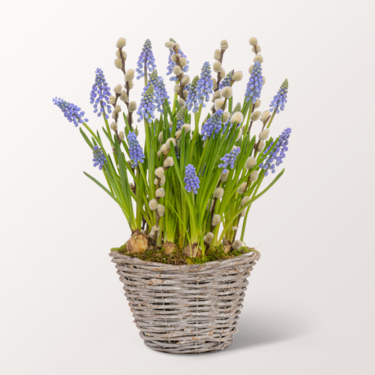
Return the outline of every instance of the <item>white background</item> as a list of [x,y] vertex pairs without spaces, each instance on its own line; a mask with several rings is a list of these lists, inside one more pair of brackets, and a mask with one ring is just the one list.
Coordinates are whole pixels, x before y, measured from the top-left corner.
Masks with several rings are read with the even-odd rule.
[[[372,1],[205,1],[34,1],[4,1],[0,14],[1,66],[1,157],[0,348],[0,373],[5,375],[118,374],[296,374],[374,374],[375,325],[374,282],[375,251],[374,240],[374,163],[375,7]],[[219,353],[187,356],[153,352],[144,345],[135,326],[114,267],[108,256],[110,248],[124,243],[130,235],[125,219],[114,203],[82,174],[83,170],[100,177],[99,172],[92,167],[91,156],[78,131],[52,103],[52,97],[58,96],[82,106],[95,129],[103,125],[92,113],[89,97],[96,67],[102,68],[111,87],[122,82],[122,73],[114,68],[115,44],[120,36],[127,38],[128,68],[134,68],[145,38],[151,38],[159,74],[165,74],[168,52],[163,43],[170,37],[177,39],[190,62],[190,75],[198,74],[204,61],[213,61],[213,53],[224,37],[230,45],[224,59],[224,68],[245,71],[245,79],[235,87],[235,98],[241,102],[253,56],[247,39],[257,36],[264,57],[263,72],[267,79],[262,95],[263,111],[285,78],[289,78],[290,90],[285,111],[277,117],[271,128],[274,136],[288,126],[293,129],[283,177],[254,207],[246,236],[246,244],[258,247],[262,257],[252,274],[238,333],[232,346]],[[134,98],[139,102],[141,83],[137,83]]]

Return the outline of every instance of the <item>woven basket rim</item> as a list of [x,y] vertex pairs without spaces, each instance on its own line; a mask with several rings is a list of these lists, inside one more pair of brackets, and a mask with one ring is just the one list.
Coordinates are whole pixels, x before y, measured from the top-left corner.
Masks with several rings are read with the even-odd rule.
[[209,266],[209,267],[219,265],[223,265],[223,263],[230,263],[234,261],[239,261],[242,259],[249,257],[253,261],[258,261],[261,255],[259,251],[252,249],[252,251],[235,257],[213,261],[201,264],[189,265],[174,265],[162,263],[145,261],[140,259],[136,257],[131,257],[127,255],[121,253],[117,251],[111,251],[109,255],[111,257],[115,256],[114,255],[122,257],[128,260],[133,263],[137,263],[140,265],[147,265],[155,267],[162,267],[166,269],[175,270],[187,270],[185,269],[194,270],[201,269],[201,268]]

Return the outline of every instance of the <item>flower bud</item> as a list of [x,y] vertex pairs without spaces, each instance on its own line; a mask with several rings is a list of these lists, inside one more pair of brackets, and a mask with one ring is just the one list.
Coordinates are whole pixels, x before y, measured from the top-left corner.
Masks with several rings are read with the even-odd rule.
[[243,217],[246,215],[246,210],[248,209],[243,209],[245,210],[241,211],[240,216]]
[[237,134],[236,142],[242,137],[243,131],[241,127],[239,130],[238,136]]
[[149,208],[152,210],[156,210],[158,203],[156,199],[151,199],[153,200],[150,200],[149,204]]
[[162,153],[160,149],[157,153],[158,158],[160,159]]
[[116,67],[116,68],[121,69],[123,65],[122,62],[121,58],[116,58],[114,61],[114,63]]
[[188,85],[190,82],[190,77],[188,76],[184,76],[181,81],[181,84],[184,86]]
[[137,105],[135,101],[133,101],[129,103],[129,112],[133,112],[137,109]]
[[246,205],[251,199],[249,196],[245,196],[241,201],[240,205],[241,203],[241,207],[242,206]]
[[237,192],[240,194],[242,194],[246,191],[247,187],[247,183],[245,182],[244,181],[238,189]]
[[175,47],[176,43],[169,41],[168,40],[165,44],[166,47],[170,49],[173,49]]
[[261,52],[261,48],[259,44],[256,45],[252,47],[252,51],[255,53],[257,53]]
[[181,67],[177,65],[175,65],[173,69],[173,73],[177,76],[179,76],[182,72]]
[[250,175],[250,182],[255,182],[257,180],[258,176],[258,171],[253,171]]
[[160,186],[163,186],[165,184],[166,180],[166,178],[164,174],[160,180]]
[[246,162],[245,165],[246,169],[250,170],[251,169],[256,165],[256,159],[253,157],[249,157]]
[[229,46],[227,41],[226,40],[222,40],[221,43],[221,49],[224,50],[228,49]]
[[259,108],[261,104],[261,100],[259,98],[254,105],[254,109],[255,109]]
[[251,37],[249,41],[250,45],[254,46],[257,45],[258,41],[256,37]]
[[170,144],[172,141],[173,146],[176,146],[176,142],[175,138],[169,138],[168,140],[167,138],[166,144],[168,148],[169,150],[170,148]]
[[203,239],[206,244],[207,242],[208,246],[212,241],[214,236],[212,232],[208,232],[204,237]]
[[120,105],[116,105],[114,109],[115,114],[116,113],[120,113],[121,111],[121,106]]
[[217,62],[214,62],[213,67],[213,71],[218,73],[222,71],[222,67],[220,62],[219,61],[215,61]]
[[223,197],[224,193],[224,189],[220,187],[219,187],[215,189],[213,196],[216,199],[221,199]]
[[170,149],[170,147],[169,147],[165,144],[163,144],[160,149],[160,150],[163,154],[167,153]]
[[109,104],[113,104],[111,105],[115,104],[116,100],[117,99],[113,96],[110,96],[109,99]]
[[164,168],[166,169],[174,165],[174,162],[172,157],[170,156],[166,158],[163,164]]
[[230,98],[232,96],[233,92],[231,87],[228,86],[224,87],[221,91],[221,95],[225,98]]
[[129,71],[128,69],[125,75],[125,81],[130,81],[134,79],[134,75],[135,73],[133,69],[129,69]]
[[262,131],[259,135],[259,140],[263,141],[264,140],[268,139],[270,131],[269,129],[266,129]]
[[220,73],[221,80],[222,79],[224,79],[226,75],[225,70],[226,69],[222,69]]
[[110,126],[113,131],[117,131],[118,127],[117,123],[116,122],[112,122]]
[[134,83],[132,79],[131,81],[128,82],[128,86],[130,90],[131,89],[134,87]]
[[176,63],[177,59],[177,58],[176,54],[172,53],[174,54],[171,54],[171,61],[175,63]]
[[264,60],[261,54],[257,54],[254,58],[253,60],[254,62],[259,61],[261,63],[263,63]]
[[179,93],[180,91],[180,85],[178,84],[177,83],[174,87],[174,91],[175,93]]
[[250,66],[249,69],[249,74],[251,74],[254,66],[254,64]]
[[215,78],[212,78],[213,84],[213,89],[215,90],[217,87],[217,82]]
[[120,97],[120,100],[124,101],[122,102],[127,102],[129,101],[128,96],[126,92],[127,91],[123,91]]
[[238,71],[234,73],[232,77],[232,80],[235,81],[241,81],[243,77],[243,73],[242,71]]
[[233,242],[232,247],[235,250],[239,250],[243,245],[242,241],[238,240],[237,240]]
[[125,139],[125,135],[123,131],[120,131],[118,134],[118,136],[121,142],[122,141]]
[[116,44],[116,47],[120,49],[126,46],[126,39],[124,38],[119,38],[119,39]]
[[185,67],[187,64],[187,59],[185,57],[181,57],[180,59],[180,63],[181,67]]
[[178,51],[179,50],[181,49],[179,44],[177,43],[175,43],[175,47]]
[[217,226],[221,221],[221,216],[217,214],[214,214],[212,220],[212,226]]
[[176,131],[175,135],[176,139],[179,139],[181,136],[182,132],[183,131],[180,130]]
[[188,90],[184,90],[183,93],[183,97],[186,99],[188,95],[189,91]]
[[260,141],[258,144],[257,149],[258,152],[262,152],[265,146],[265,142],[264,141]]
[[227,173],[221,175],[221,181],[223,182],[227,181],[229,173],[229,171],[227,171]]
[[161,179],[164,175],[164,169],[163,167],[158,167],[155,171],[155,175],[159,178],[157,179]]
[[121,55],[120,56],[120,51],[118,50],[116,50],[116,55],[119,59],[120,58],[122,54],[123,59],[126,60],[127,56],[126,52],[125,51],[121,51]]
[[123,85],[119,84],[114,88],[114,92],[119,95],[121,95],[122,91],[124,90],[122,90],[122,86]]
[[231,123],[242,123],[243,120],[243,116],[242,112],[235,112],[232,116],[230,120]]
[[271,116],[271,112],[269,110],[265,110],[262,114],[260,118],[260,121],[264,123],[268,121],[268,120]]
[[214,59],[216,60],[220,60],[221,58],[221,51],[220,49],[216,49],[214,53]]
[[164,188],[161,187],[155,191],[155,194],[156,198],[161,198],[165,196],[165,192]]
[[161,131],[158,136],[158,139],[160,143],[163,143],[163,131]]
[[251,121],[254,121],[252,122],[259,120],[259,119],[261,116],[261,111],[254,111],[251,115]]
[[189,124],[184,124],[181,129],[185,129],[185,133],[188,133],[191,129],[191,125]]
[[215,101],[217,99],[221,98],[221,92],[219,91],[215,91],[213,94],[213,101]]
[[230,113],[228,112],[224,112],[223,115],[223,121],[225,124],[228,120],[230,116]]
[[161,204],[158,204],[157,207],[157,212],[159,217],[160,217],[164,216],[165,210],[165,206]]
[[215,108],[216,110],[223,109],[224,107],[224,99],[216,99],[215,102]]
[[178,103],[180,107],[180,108],[184,106],[185,104],[185,100],[181,98],[178,98]]

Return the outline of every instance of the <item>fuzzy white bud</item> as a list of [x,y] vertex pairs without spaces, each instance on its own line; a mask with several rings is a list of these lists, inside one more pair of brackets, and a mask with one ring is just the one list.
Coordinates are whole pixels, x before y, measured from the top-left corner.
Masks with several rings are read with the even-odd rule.
[[214,234],[212,232],[208,232],[204,237],[203,239],[205,243],[210,244],[212,241],[214,237]]
[[252,69],[253,71],[254,64],[250,66],[249,69],[249,74],[252,74]]
[[234,73],[232,77],[232,80],[235,81],[241,81],[243,77],[243,73],[242,71],[238,71]]
[[184,76],[181,81],[181,84],[184,86],[188,85],[190,82],[190,77],[188,76]]
[[121,95],[122,91],[122,86],[123,85],[119,84],[114,88],[114,92],[119,95]]
[[220,73],[221,80],[222,79],[224,79],[226,75],[225,69],[222,69]]
[[114,61],[114,63],[116,67],[116,68],[121,69],[123,65],[122,62],[121,58],[116,58]]
[[241,201],[241,206],[243,206],[248,203],[251,199],[249,196],[244,197]]
[[217,199],[221,199],[223,197],[224,193],[224,189],[220,187],[216,188],[214,192],[213,197]]
[[163,198],[165,196],[165,192],[164,188],[161,187],[155,191],[155,196],[158,198]]
[[160,149],[157,153],[158,158],[160,159],[162,153]]
[[123,131],[120,131],[118,134],[118,136],[120,140],[121,141],[125,139],[125,135]]
[[158,167],[155,171],[155,174],[159,180],[160,179],[164,176],[164,168],[162,167]]
[[262,152],[264,149],[265,145],[265,141],[261,141],[258,143],[257,150],[258,152]]
[[160,180],[160,186],[164,186],[165,182],[166,182],[166,178],[164,174]]
[[176,54],[172,53],[174,54],[171,54],[171,61],[175,63],[176,63],[177,59],[177,58]]
[[242,212],[241,210],[240,216],[243,217],[246,215],[246,210],[245,208]]
[[160,217],[164,216],[165,210],[165,206],[161,204],[158,204],[157,207],[157,212],[159,216]]
[[133,80],[130,80],[128,83],[129,90],[130,88],[131,90],[134,86],[134,84]]
[[214,59],[216,60],[220,60],[221,58],[221,51],[220,49],[216,49],[214,53]]
[[187,59],[185,57],[181,57],[180,59],[180,63],[181,67],[185,67],[187,64]]
[[214,214],[212,220],[212,226],[217,226],[221,221],[221,216],[217,214]]
[[221,44],[220,46],[222,50],[225,50],[229,48],[228,42],[225,40],[223,40],[222,39]]
[[215,102],[215,108],[216,110],[223,109],[224,107],[224,101],[225,103],[224,99],[216,99]]
[[246,190],[247,186],[247,183],[245,182],[243,182],[240,187],[239,187],[237,191],[239,194],[243,194]]
[[180,85],[178,84],[177,83],[174,87],[174,93],[179,93],[180,91]]
[[121,106],[120,105],[116,105],[114,109],[115,114],[116,113],[120,113],[121,111]]
[[215,78],[212,78],[213,86],[214,91],[217,87],[217,82]]
[[116,102],[116,98],[114,96],[110,96],[109,99],[109,104],[113,104],[112,105]]
[[256,159],[253,157],[249,157],[246,162],[245,165],[246,169],[250,170],[251,169],[256,165]]
[[261,111],[254,111],[251,115],[251,121],[254,121],[252,122],[259,120],[259,119],[261,116]]
[[127,102],[129,101],[128,96],[126,92],[127,91],[123,91],[120,97],[120,100],[124,101],[122,102]]
[[243,119],[243,114],[240,112],[235,112],[232,116],[230,120],[231,123],[242,123]]
[[182,72],[181,67],[177,65],[175,65],[173,69],[173,73],[177,76],[179,76]]
[[225,124],[228,120],[230,116],[230,113],[228,112],[224,112],[223,115],[223,121]]
[[155,210],[157,207],[158,203],[156,199],[152,199],[149,203],[149,207],[151,210]]
[[129,112],[133,112],[137,109],[137,105],[135,101],[133,101],[129,103]]
[[257,54],[254,58],[253,60],[254,62],[259,61],[261,63],[263,63],[264,60],[262,55],[261,54]]
[[242,137],[243,131],[241,127],[240,129],[236,139],[236,142]]
[[216,61],[213,65],[213,71],[217,73],[221,72],[222,71],[222,67],[220,62],[218,61]]
[[[127,57],[127,55],[125,51],[121,51],[122,56],[125,61]],[[116,56],[119,58],[121,57],[120,52],[118,49],[116,52]]]
[[189,124],[184,124],[181,129],[185,129],[185,133],[188,133],[191,129],[191,125]]
[[213,101],[215,101],[217,99],[221,98],[221,92],[219,91],[215,91],[213,94]]
[[268,120],[271,116],[271,112],[269,110],[265,110],[262,114],[260,118],[260,121],[264,123],[268,121]]
[[255,182],[257,180],[258,176],[258,171],[253,171],[250,175],[250,180],[251,182]]
[[121,48],[125,47],[126,45],[126,39],[124,38],[119,38],[116,44],[116,47],[120,49]]
[[180,107],[180,108],[184,106],[185,104],[185,100],[179,97],[178,99],[178,103]]
[[229,98],[233,95],[233,91],[231,87],[228,86],[224,87],[221,91],[221,95],[225,98]]
[[117,131],[118,127],[117,123],[116,122],[112,122],[110,126],[113,131]]
[[168,168],[174,165],[174,162],[172,157],[170,156],[171,157],[167,157],[164,162],[163,164],[164,168]]
[[259,98],[254,105],[254,109],[255,109],[259,108],[261,104],[261,100]]
[[223,182],[227,181],[229,173],[229,171],[227,171],[227,173],[221,175],[221,181]]
[[239,227],[236,226],[232,227],[233,232],[234,231],[237,231],[239,229],[237,228]]
[[259,140],[267,140],[269,136],[270,130],[268,129],[266,129],[262,131],[259,135]]
[[189,91],[188,90],[184,90],[183,93],[183,97],[186,99],[188,95]]
[[242,241],[238,240],[237,240],[233,242],[232,247],[235,250],[239,250],[243,245]]
[[163,143],[163,131],[161,131],[158,136],[158,139],[160,143]]
[[249,44],[253,46],[257,45],[258,43],[258,41],[256,37],[251,37],[249,41]]
[[267,77],[263,76],[263,82],[262,86],[264,86],[266,82],[266,78]]
[[134,79],[134,77],[135,73],[133,69],[129,69],[129,71],[128,69],[125,75],[125,81],[130,81]]
[[165,144],[163,144],[160,149],[160,150],[163,154],[167,153],[170,149],[170,147],[169,147]]
[[170,49],[173,49],[175,47],[176,43],[169,41],[168,40],[165,44],[166,47]]
[[167,138],[166,144],[168,148],[169,150],[170,148],[170,144],[172,141],[173,146],[176,146],[176,142],[175,138],[169,138],[168,140]]
[[256,45],[252,47],[252,51],[255,53],[257,53],[261,52],[261,48],[259,44]]

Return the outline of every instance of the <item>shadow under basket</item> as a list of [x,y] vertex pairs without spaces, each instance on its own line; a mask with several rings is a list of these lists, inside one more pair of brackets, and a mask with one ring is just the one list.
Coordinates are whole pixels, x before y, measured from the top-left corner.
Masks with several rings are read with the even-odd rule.
[[124,290],[141,337],[147,346],[155,350],[170,353],[199,353],[222,350],[233,342],[233,336],[237,331],[239,315],[242,308],[249,275],[260,256],[259,252],[254,251],[243,255],[228,259],[206,263],[202,265],[187,265],[177,266],[160,263],[147,262],[115,252],[110,254],[124,285]]

